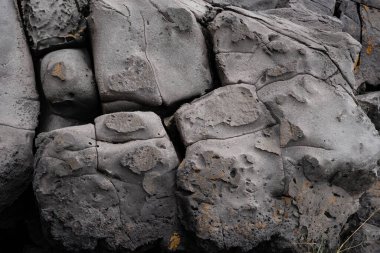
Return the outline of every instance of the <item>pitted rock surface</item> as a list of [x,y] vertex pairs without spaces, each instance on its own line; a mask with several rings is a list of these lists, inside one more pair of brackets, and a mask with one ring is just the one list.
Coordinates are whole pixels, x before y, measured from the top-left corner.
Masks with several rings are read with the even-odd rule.
[[[176,204],[174,196],[175,184],[175,169],[178,163],[177,155],[157,116],[156,121],[150,119],[163,134],[158,138],[152,138],[147,134],[145,140],[137,140],[142,134],[130,134],[131,139],[114,143],[98,140],[96,130],[100,128],[91,124],[64,128],[39,135],[37,142],[38,149],[35,164],[34,188],[39,205],[41,209],[41,216],[47,231],[55,243],[63,245],[67,250],[78,250],[113,249],[134,250],[149,243],[153,244],[163,240],[167,242],[176,229]],[[118,113],[114,115],[104,115],[104,117],[111,117],[121,125],[128,125],[128,118],[144,118],[147,113]],[[107,124],[99,118],[95,125]]]

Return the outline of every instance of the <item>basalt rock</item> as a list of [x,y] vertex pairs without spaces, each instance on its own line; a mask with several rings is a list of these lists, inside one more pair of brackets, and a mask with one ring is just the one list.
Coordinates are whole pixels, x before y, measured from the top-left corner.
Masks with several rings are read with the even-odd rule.
[[34,130],[38,123],[37,118],[39,111],[39,105],[38,96],[35,85],[34,73],[32,60],[27,45],[21,24],[16,3],[11,0],[5,0],[0,3],[0,32],[2,35],[0,41],[0,121],[0,210],[9,205],[23,192],[30,181],[32,173],[33,157],[32,149],[34,134]]
[[[44,228],[53,244],[61,245],[68,250],[133,250],[162,242],[164,247],[170,247],[170,241],[173,236],[177,236],[176,205],[174,196],[175,186],[175,169],[179,161],[173,146],[168,138],[158,117],[152,113],[140,113],[136,112],[105,115],[95,121],[95,126],[91,124],[65,128],[40,134],[37,139],[38,149],[35,162],[34,188],[39,205]],[[113,131],[115,138],[102,136]],[[119,143],[111,143],[115,139]],[[158,136],[149,133],[159,134]]]
[[91,5],[90,21],[96,78],[98,84],[101,101],[105,103],[118,101],[127,111],[131,104],[133,110],[136,104],[155,107],[162,105],[169,105],[205,93],[206,90],[211,88],[211,78],[205,40],[200,26],[192,12],[184,7],[181,2],[173,1],[128,1],[123,4],[116,0],[93,1]]
[[86,20],[84,16],[84,12],[88,8],[88,4],[87,0],[48,0],[44,1],[34,0],[21,0],[23,16],[27,33],[30,41],[30,45],[33,50],[38,53],[52,50],[57,48],[66,47],[72,45],[83,43],[85,35],[86,26]]

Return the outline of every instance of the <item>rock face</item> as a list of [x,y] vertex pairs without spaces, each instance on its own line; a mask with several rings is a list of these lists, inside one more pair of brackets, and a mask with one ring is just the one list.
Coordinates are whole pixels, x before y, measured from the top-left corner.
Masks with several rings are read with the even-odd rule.
[[83,42],[84,38],[84,34],[86,27],[86,21],[83,15],[83,13],[87,7],[87,0],[49,0],[45,1],[33,0],[21,0],[23,8],[23,17],[28,35],[31,42],[31,48],[38,52],[66,46],[78,43]]
[[[95,126],[91,124],[65,128],[41,134],[37,139],[38,149],[35,162],[34,188],[41,211],[41,215],[47,232],[55,242],[62,245],[69,250],[121,249],[134,250],[147,244],[153,244],[163,239],[166,244],[176,230],[176,205],[174,196],[175,176],[175,169],[178,163],[177,155],[158,117],[152,113],[137,112],[133,113],[124,112],[102,116],[96,119]],[[103,138],[106,131],[115,133]]]
[[120,108],[134,108],[135,103],[147,106],[154,106],[167,105],[202,94],[211,87],[211,80],[205,40],[200,27],[191,11],[184,8],[175,1],[129,1],[123,4],[115,0],[104,0],[91,3],[91,15],[90,19],[91,33],[94,52],[94,60],[96,77],[102,102],[106,104],[118,102],[111,110],[116,111]]
[[32,149],[34,134],[34,130],[37,125],[37,117],[39,113],[39,105],[38,96],[35,85],[34,73],[32,61],[22,28],[16,4],[10,0],[0,2],[0,32],[2,35],[0,41],[0,117],[0,210],[9,205],[24,191],[29,182],[33,169],[33,156]]
[[[379,73],[380,7],[377,0],[49,0],[4,0],[0,5],[0,225],[1,252],[67,253],[72,252],[101,253],[142,252],[277,252],[380,252],[379,181],[380,156]],[[22,29],[26,32],[33,58],[31,58]]]

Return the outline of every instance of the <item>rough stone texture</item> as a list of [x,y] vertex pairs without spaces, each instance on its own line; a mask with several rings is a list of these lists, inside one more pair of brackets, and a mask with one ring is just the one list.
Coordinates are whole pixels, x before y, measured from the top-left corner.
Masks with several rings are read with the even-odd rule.
[[[312,30],[295,24],[286,20],[264,14],[256,14],[252,12],[247,12],[241,9],[237,9],[242,15],[227,11],[217,16],[210,28],[213,35],[214,51],[222,84],[246,83],[255,85],[258,89],[277,80],[285,80],[300,74],[308,74],[324,80],[334,77],[341,79],[340,83],[348,92],[352,92],[349,86],[355,87],[355,78],[353,72],[354,62],[357,58],[360,47],[359,43],[345,33]],[[261,61],[255,61],[258,57]]]
[[[311,28],[322,30],[334,31],[338,32],[342,31],[343,27],[342,22],[335,18],[328,15],[317,13],[305,8],[280,8],[278,9],[274,9],[263,12],[265,13],[273,15],[278,17],[287,19],[296,24]],[[360,33],[360,26],[358,26],[359,30]]]
[[363,109],[367,114],[371,120],[374,124],[377,130],[380,130],[380,92],[370,92],[356,97],[359,103]]
[[0,211],[5,207],[13,202],[25,189],[31,178],[32,170],[32,146],[34,135],[34,130],[37,125],[37,118],[39,111],[39,103],[35,85],[33,65],[21,25],[16,4],[13,0],[4,0],[0,4],[0,40],[0,135]]
[[131,102],[151,106],[169,105],[184,99],[190,98],[204,93],[207,89],[211,88],[211,79],[205,41],[200,26],[191,12],[175,1],[129,1],[123,4],[116,0],[103,0],[92,3],[90,20],[96,77],[102,102],[121,101]]
[[380,68],[379,64],[380,58],[380,33],[379,29],[380,25],[380,10],[374,8],[370,8],[366,6],[361,6],[360,10],[362,21],[362,43],[363,49],[360,55],[360,61],[357,67],[358,75],[358,84],[365,83],[374,86],[380,85]]
[[289,4],[292,8],[297,9],[297,8],[302,9],[307,9],[316,13],[333,16],[336,2],[336,0],[289,0]]
[[[93,250],[97,249],[120,250],[134,250],[145,245],[154,244],[162,240],[166,248],[176,229],[176,205],[174,196],[175,184],[175,169],[178,164],[178,159],[176,153],[161,124],[149,129],[151,125],[146,125],[154,120],[149,117],[152,113],[135,112],[106,115],[96,119],[96,128],[91,124],[79,126],[64,128],[39,135],[36,142],[38,147],[35,163],[34,189],[41,211],[43,226],[51,240],[69,250]],[[127,142],[118,139],[120,143],[115,144],[96,140],[97,135],[101,137],[106,125],[110,127],[107,131],[113,130],[126,140],[134,140]],[[128,137],[124,131],[132,125],[141,126],[137,123],[145,123],[146,134],[139,132],[130,132]],[[151,138],[150,134],[157,130],[164,135],[159,138]],[[142,136],[147,140],[136,140]],[[98,129],[102,130],[100,134],[96,133]],[[154,115],[153,119],[159,118]]]
[[194,101],[190,104],[183,105],[176,113],[176,124],[181,134],[185,145],[189,145],[200,140],[211,139],[220,139],[242,135],[260,130],[274,124],[275,120],[271,117],[269,112],[264,105],[258,100],[254,86],[245,84],[229,86],[220,88]]
[[205,1],[210,3],[211,4],[219,6],[226,6],[231,5],[243,8],[249,10],[255,11],[271,9],[279,8],[287,6],[289,0],[205,0]]
[[98,104],[98,95],[96,86],[92,72],[90,59],[88,54],[85,50],[75,49],[64,49],[49,53],[42,59],[41,66],[41,78],[42,88],[46,99],[54,113],[64,117],[74,118],[82,120],[91,119],[96,115]]
[[38,128],[39,132],[48,132],[62,128],[73,126],[76,126],[86,124],[85,122],[80,120],[61,116],[56,114],[51,110],[50,106],[45,106],[43,113],[42,111],[42,115],[40,118],[39,126]]
[[361,24],[360,15],[358,9],[358,5],[357,3],[350,0],[344,0],[339,7],[340,15],[340,20],[342,21],[343,25],[343,31],[348,33],[352,36],[358,41],[361,41]]
[[354,2],[355,2],[371,7],[375,8],[380,9],[380,2],[379,2],[376,0],[350,0]]
[[23,8],[23,17],[30,42],[31,48],[36,51],[50,50],[59,47],[65,47],[76,43],[83,42],[86,28],[86,21],[81,11],[85,9],[87,4],[87,0],[46,0],[42,1],[38,0],[21,0]]

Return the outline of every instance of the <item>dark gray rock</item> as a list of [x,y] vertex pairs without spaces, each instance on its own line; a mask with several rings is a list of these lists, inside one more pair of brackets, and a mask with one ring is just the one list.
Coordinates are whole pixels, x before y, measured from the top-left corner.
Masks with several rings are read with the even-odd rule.
[[226,6],[231,5],[249,10],[254,11],[264,10],[271,9],[279,8],[287,6],[289,0],[204,0],[207,2],[214,5],[219,6]]
[[77,43],[83,42],[86,28],[86,21],[83,12],[87,4],[87,0],[48,0],[44,1],[34,0],[21,0],[23,8],[23,17],[25,25],[30,41],[31,48],[36,51],[50,50],[59,47],[65,47]]
[[362,22],[362,45],[363,47],[360,56],[360,61],[357,65],[356,70],[358,73],[358,85],[365,83],[374,86],[380,85],[380,68],[379,64],[380,58],[380,33],[379,29],[380,25],[380,9],[371,8],[366,6],[361,6],[360,11]]
[[192,12],[184,8],[182,1],[129,1],[123,4],[115,0],[94,1],[91,6],[91,13],[90,22],[96,77],[102,102],[126,101],[148,106],[170,105],[176,102],[202,94],[211,87],[211,80],[205,40],[201,28]]
[[183,105],[176,113],[176,124],[180,132],[185,145],[189,145],[200,140],[211,139],[221,139],[238,136],[254,132],[275,124],[276,121],[272,118],[270,113],[263,104],[258,100],[254,86],[246,84],[240,84],[220,88],[194,101],[190,104]]
[[38,96],[35,85],[33,65],[21,24],[16,2],[12,0],[6,0],[0,2],[0,32],[2,35],[0,41],[0,121],[0,211],[5,207],[13,202],[25,189],[31,179],[33,159],[32,149],[34,134],[34,130],[37,125],[37,117],[39,113],[39,105]]
[[358,41],[361,41],[361,24],[360,15],[357,3],[350,0],[344,0],[339,7],[340,15],[340,20],[342,21],[343,25],[343,31],[348,33],[352,36]]
[[96,115],[99,106],[97,89],[92,72],[90,59],[88,54],[85,50],[75,49],[64,49],[49,53],[42,59],[41,66],[41,78],[42,88],[46,99],[54,113],[63,117],[74,118],[82,120],[91,119]]
[[360,105],[367,114],[374,124],[377,130],[380,130],[380,92],[371,92],[361,95],[359,95],[356,97]]
[[[134,112],[136,113],[118,113],[114,115],[106,115],[96,119],[97,129],[91,124],[60,129],[39,135],[36,142],[38,149],[35,160],[34,188],[39,205],[44,228],[52,242],[69,250],[109,250],[113,252],[118,250],[131,251],[161,242],[163,247],[174,249],[178,247],[179,242],[172,245],[169,241],[178,236],[177,231],[175,189],[175,171],[178,161],[176,153],[162,126],[153,121],[159,117],[151,113]],[[131,132],[129,139],[124,131],[133,125],[146,127],[145,132]],[[121,137],[120,143],[110,143],[96,140],[97,135],[104,140],[107,133],[111,133],[109,139]],[[157,130],[164,135],[158,138],[150,136]],[[150,122],[156,123],[150,129]],[[139,136],[146,140],[137,140]],[[111,127],[107,131],[106,126]]]

